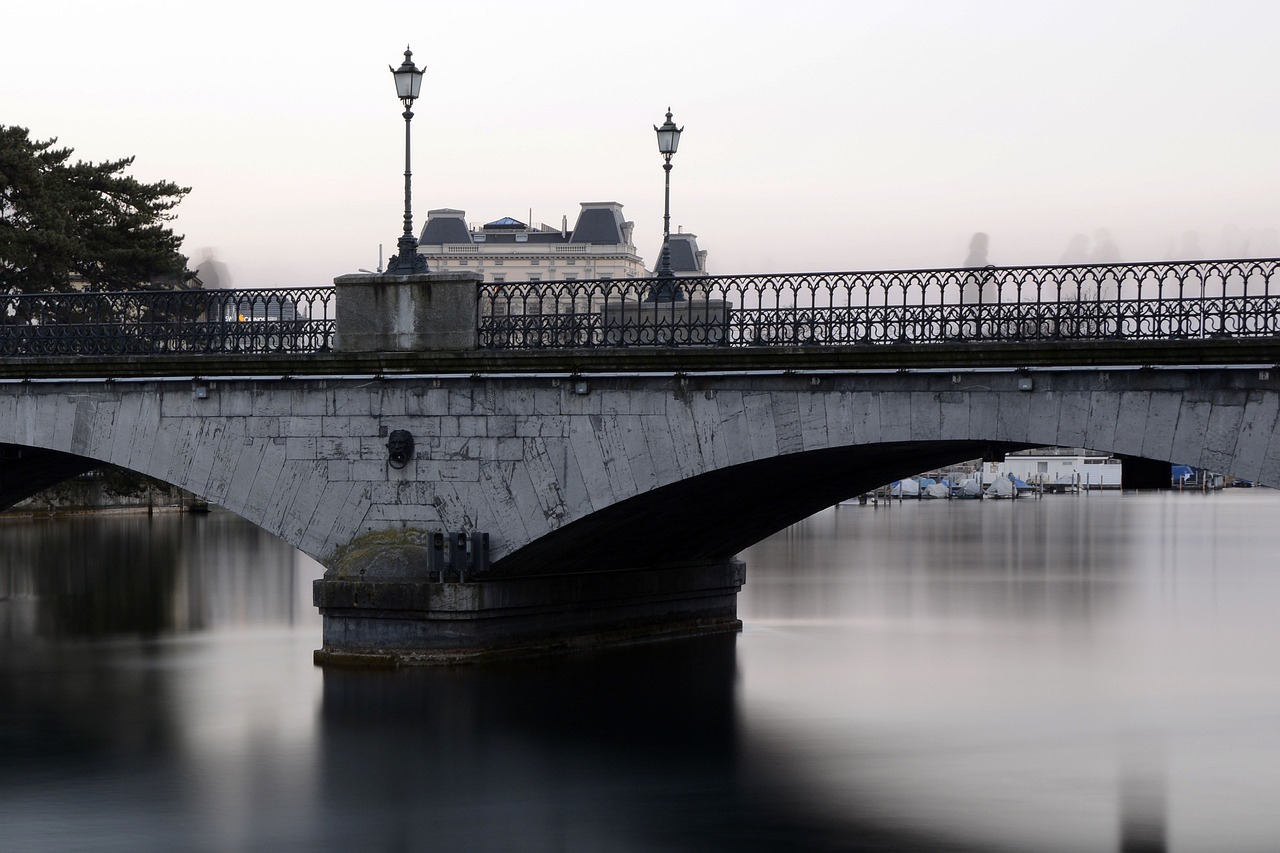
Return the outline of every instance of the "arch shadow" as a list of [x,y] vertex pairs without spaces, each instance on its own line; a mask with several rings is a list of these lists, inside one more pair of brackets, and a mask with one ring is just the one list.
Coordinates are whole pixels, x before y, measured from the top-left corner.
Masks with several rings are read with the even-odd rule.
[[970,441],[900,442],[840,447],[779,456],[720,469],[653,490],[602,509],[558,529],[495,561],[490,570],[494,577],[509,577],[641,568],[726,560],[757,542],[825,508],[905,476],[970,459],[1035,447],[1027,443]]
[[107,464],[97,460],[60,451],[12,444],[0,443],[0,512],[8,509],[21,501],[57,484],[101,467]]

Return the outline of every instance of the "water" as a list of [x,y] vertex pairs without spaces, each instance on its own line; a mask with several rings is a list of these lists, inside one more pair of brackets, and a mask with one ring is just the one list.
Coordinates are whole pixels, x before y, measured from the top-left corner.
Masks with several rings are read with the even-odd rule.
[[0,522],[0,850],[445,850],[722,851],[807,850],[1262,851],[1280,849],[1280,567],[1280,492],[1237,490],[1211,495],[1110,494],[1005,502],[930,502],[831,509],[749,550],[743,634],[524,663],[390,673],[322,672],[310,664],[321,626],[308,598],[316,564],[231,515]]

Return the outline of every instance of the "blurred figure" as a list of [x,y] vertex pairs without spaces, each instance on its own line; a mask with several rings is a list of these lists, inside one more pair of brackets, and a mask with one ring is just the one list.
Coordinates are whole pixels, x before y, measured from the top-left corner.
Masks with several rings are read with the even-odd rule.
[[232,284],[232,278],[225,264],[215,259],[214,255],[215,249],[211,247],[204,247],[200,250],[201,260],[196,270],[198,276],[206,289],[230,288]]
[[987,234],[983,232],[976,232],[970,240],[968,256],[962,266],[967,268],[978,267],[988,266],[988,249],[989,239]]
[[1249,239],[1242,230],[1234,224],[1229,224],[1224,227],[1221,235],[1219,245],[1219,257],[1225,259],[1244,258],[1249,257]]
[[1081,265],[1089,262],[1089,238],[1083,234],[1078,233],[1073,235],[1060,259],[1060,264]]
[[[995,300],[995,293],[989,293],[984,297],[983,291],[985,282],[991,278],[989,273],[972,272],[964,276],[961,293],[961,302],[972,304],[985,301],[990,302]],[[970,240],[968,255],[962,267],[967,268],[980,268],[989,266],[988,257],[988,235],[983,232],[976,232]]]
[[1108,228],[1099,228],[1095,232],[1093,249],[1089,259],[1090,263],[1099,264],[1120,263],[1122,259],[1118,248],[1113,241]]
[[[970,273],[964,277],[964,282],[960,287],[960,301],[969,304],[995,301],[996,296],[993,292],[983,297],[983,287],[987,279],[992,278],[990,273]],[[964,259],[965,268],[973,269],[982,266],[990,266],[987,262],[987,234],[979,231],[969,238],[969,256]]]

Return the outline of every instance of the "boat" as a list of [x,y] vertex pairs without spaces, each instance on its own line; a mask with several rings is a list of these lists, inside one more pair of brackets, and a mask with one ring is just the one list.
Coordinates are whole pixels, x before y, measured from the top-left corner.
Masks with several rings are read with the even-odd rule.
[[962,481],[956,486],[955,493],[955,498],[966,499],[978,499],[982,497],[983,490],[979,481],[972,478],[967,478]]
[[1060,474],[1051,482],[1044,484],[1044,491],[1048,493],[1065,493],[1076,492],[1078,489],[1078,475],[1070,474]]
[[983,494],[987,497],[997,499],[1014,499],[1017,495],[1017,489],[1013,480],[1007,477],[1000,477],[995,480],[986,489]]
[[944,482],[940,483],[933,483],[925,487],[921,493],[921,498],[928,499],[936,499],[951,498],[951,492],[950,486]]
[[896,498],[920,498],[920,486],[917,480],[908,478],[903,480],[895,481],[890,484],[890,496]]

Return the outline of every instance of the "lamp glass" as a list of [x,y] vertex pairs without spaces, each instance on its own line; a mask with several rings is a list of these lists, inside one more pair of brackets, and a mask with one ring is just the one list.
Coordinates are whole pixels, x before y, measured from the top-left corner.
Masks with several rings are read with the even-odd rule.
[[397,69],[391,69],[395,79],[397,95],[401,100],[415,100],[419,97],[424,71],[417,68],[411,58],[411,51],[406,50],[404,63]]
[[657,130],[657,135],[659,151],[663,154],[674,154],[677,150],[682,130],[682,128],[677,128],[672,122],[668,122]]

